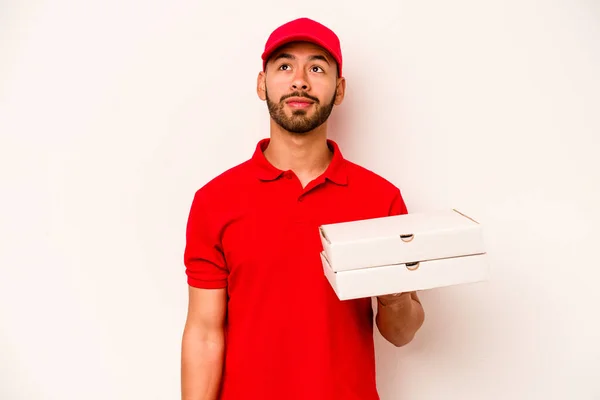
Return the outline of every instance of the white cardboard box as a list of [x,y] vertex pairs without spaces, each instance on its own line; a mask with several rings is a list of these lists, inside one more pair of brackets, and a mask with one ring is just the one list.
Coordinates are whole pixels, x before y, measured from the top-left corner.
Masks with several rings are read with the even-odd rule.
[[454,209],[422,213],[416,213],[323,225],[319,227],[324,252],[332,271],[337,272],[411,262],[443,259],[453,257],[481,254],[485,253],[481,224],[471,218]]
[[446,286],[484,281],[489,279],[489,270],[487,254],[472,255],[412,263],[391,265],[335,272],[330,266],[325,254],[321,251],[321,257],[325,275],[340,300],[345,300],[383,295],[404,292],[437,288]]

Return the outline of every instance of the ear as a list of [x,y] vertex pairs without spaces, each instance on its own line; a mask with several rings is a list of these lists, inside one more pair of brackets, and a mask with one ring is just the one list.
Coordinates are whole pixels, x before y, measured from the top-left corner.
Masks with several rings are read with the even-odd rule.
[[266,78],[265,74],[262,70],[258,75],[257,80],[257,94],[260,99],[264,101],[266,100]]
[[335,105],[340,105],[344,99],[346,87],[346,81],[344,77],[340,77],[342,78],[338,78],[338,80],[336,88],[336,94],[334,102]]

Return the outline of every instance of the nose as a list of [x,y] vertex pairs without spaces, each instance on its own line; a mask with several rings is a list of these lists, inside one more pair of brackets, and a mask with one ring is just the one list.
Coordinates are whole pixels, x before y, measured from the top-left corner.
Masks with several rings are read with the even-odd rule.
[[309,86],[305,73],[302,69],[299,69],[294,76],[292,82],[291,86],[293,90],[305,90],[303,91],[309,90]]

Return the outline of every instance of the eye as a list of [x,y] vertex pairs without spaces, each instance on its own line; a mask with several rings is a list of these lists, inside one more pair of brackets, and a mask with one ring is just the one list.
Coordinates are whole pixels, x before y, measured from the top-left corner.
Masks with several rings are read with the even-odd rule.
[[284,70],[284,71],[289,69],[291,67],[287,64],[282,64],[279,68],[279,70]]
[[311,71],[314,72],[324,72],[322,68],[318,66],[313,66],[312,68],[311,66]]

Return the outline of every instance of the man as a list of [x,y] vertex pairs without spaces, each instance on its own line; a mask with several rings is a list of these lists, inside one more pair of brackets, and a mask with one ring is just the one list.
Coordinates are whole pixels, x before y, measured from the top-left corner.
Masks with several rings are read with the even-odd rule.
[[[339,301],[324,275],[319,254],[321,247],[318,226],[322,224],[385,216],[407,212],[400,190],[380,176],[345,159],[336,143],[327,138],[327,120],[334,106],[343,102],[346,84],[342,71],[342,56],[338,37],[329,28],[303,17],[280,26],[269,37],[262,56],[263,68],[258,75],[257,92],[260,99],[266,101],[270,115],[270,137],[259,142],[251,159],[221,174],[197,191],[191,206],[186,235],[185,263],[189,292],[189,306],[182,344],[182,395],[185,400],[377,400],[373,335],[373,313],[371,299]],[[424,312],[415,292],[378,297],[376,324],[383,337],[398,347],[410,342],[423,322]]]

